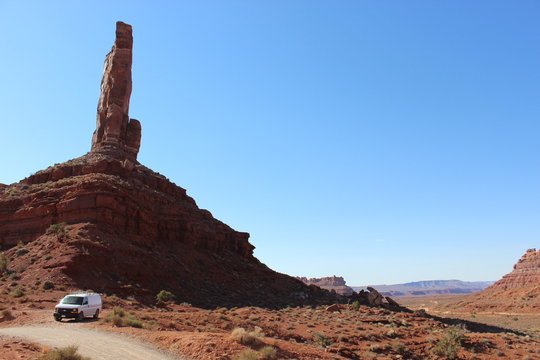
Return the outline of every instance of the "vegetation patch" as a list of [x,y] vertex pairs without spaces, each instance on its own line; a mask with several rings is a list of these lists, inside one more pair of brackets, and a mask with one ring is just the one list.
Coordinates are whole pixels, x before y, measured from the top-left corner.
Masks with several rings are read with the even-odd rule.
[[64,222],[60,223],[50,225],[46,232],[48,234],[53,234],[55,235],[60,239],[64,237],[66,233],[66,228],[67,224]]
[[172,302],[175,300],[175,296],[174,294],[170,292],[165,290],[161,290],[156,296],[156,299],[158,303],[167,303]]
[[329,337],[322,333],[314,332],[313,333],[313,340],[318,344],[324,348],[325,348],[331,345],[333,342]]
[[0,274],[4,274],[7,270],[9,264],[9,260],[8,259],[2,251],[0,254]]
[[127,327],[142,328],[144,323],[140,320],[133,314],[128,313],[123,309],[119,307],[113,307],[113,313],[107,315],[102,321],[106,323],[111,323],[115,326],[120,327]]
[[462,328],[458,327],[450,327],[447,331],[443,338],[439,340],[436,346],[431,350],[434,354],[448,360],[454,360],[458,359],[458,355],[459,351],[462,347],[464,341],[466,337]]
[[46,352],[45,354],[40,357],[40,360],[92,360],[88,357],[85,357],[77,353],[79,347],[75,346],[70,346],[68,347],[62,348]]
[[247,331],[243,328],[239,327],[234,329],[231,333],[230,338],[231,339],[243,345],[247,345],[254,346],[262,344],[262,339],[264,335],[261,328],[255,327],[255,331]]

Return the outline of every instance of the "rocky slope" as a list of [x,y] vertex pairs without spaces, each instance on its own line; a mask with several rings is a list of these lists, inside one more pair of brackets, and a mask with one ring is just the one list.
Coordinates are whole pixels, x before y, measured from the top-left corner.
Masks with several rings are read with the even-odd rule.
[[330,291],[334,291],[338,294],[348,296],[353,294],[353,290],[351,287],[347,286],[345,281],[343,277],[338,277],[334,275],[330,277],[317,278],[295,277],[308,285],[315,285],[319,287]]
[[49,281],[58,286],[92,289],[103,292],[130,295],[145,301],[152,301],[159,290],[173,291],[178,300],[204,306],[241,305],[276,306],[314,301],[328,301],[336,296],[316,287],[310,287],[291,277],[272,271],[253,256],[253,247],[248,240],[250,234],[236,231],[213,217],[210,212],[200,209],[186,191],[159,174],[140,164],[137,160],[141,136],[141,123],[128,115],[131,90],[132,30],[130,25],[117,22],[115,45],[106,58],[91,151],[82,157],[40,171],[18,183],[0,187],[0,245],[10,260],[8,268],[4,273],[2,287],[15,278],[17,286],[29,289]]
[[519,260],[514,266],[513,271],[506,275],[494,284],[478,294],[474,294],[459,303],[449,305],[450,308],[460,308],[466,310],[471,309],[477,311],[501,311],[524,312],[540,312],[540,250],[533,249],[529,249]]

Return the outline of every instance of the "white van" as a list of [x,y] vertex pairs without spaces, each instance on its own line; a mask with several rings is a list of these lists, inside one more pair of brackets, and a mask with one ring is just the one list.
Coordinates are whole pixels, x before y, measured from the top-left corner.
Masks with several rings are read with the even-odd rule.
[[55,306],[54,317],[55,321],[61,321],[62,318],[74,318],[80,321],[83,321],[85,317],[91,316],[95,319],[97,319],[102,308],[102,302],[100,294],[89,292],[82,292],[80,293],[73,293],[66,296]]

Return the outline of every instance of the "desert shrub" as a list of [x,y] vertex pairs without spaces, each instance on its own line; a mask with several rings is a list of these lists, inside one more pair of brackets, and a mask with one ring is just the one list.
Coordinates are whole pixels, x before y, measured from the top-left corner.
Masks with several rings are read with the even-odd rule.
[[403,343],[399,341],[396,341],[391,344],[392,350],[398,354],[404,355],[409,351],[407,347]]
[[3,252],[1,253],[0,254],[0,274],[4,274],[7,270],[7,269],[9,262],[8,258],[7,258]]
[[54,288],[54,283],[50,281],[45,281],[42,286],[44,290],[49,290]]
[[2,318],[7,319],[12,319],[13,317],[13,316],[10,310],[6,309],[5,309],[1,311]]
[[277,350],[275,347],[269,346],[265,346],[259,350],[259,359],[268,360],[273,360],[277,358]]
[[142,321],[138,319],[135,315],[131,314],[129,314],[122,319],[124,319],[124,323],[123,326],[130,327],[138,328],[142,328],[144,326],[143,325]]
[[46,232],[48,234],[54,234],[58,237],[57,238],[61,239],[65,236],[66,232],[66,225],[68,225],[64,222],[56,224],[54,224],[50,225]]
[[241,352],[234,357],[233,360],[258,360],[259,358],[259,353],[253,350],[248,349]]
[[17,287],[16,287],[12,294],[13,297],[18,298],[19,298],[25,295],[25,292],[23,288],[19,286]]
[[243,328],[239,327],[234,329],[231,333],[230,338],[231,339],[241,344],[246,345],[258,345],[262,343],[262,338],[264,335],[259,327],[256,327],[254,331],[248,332]]
[[109,322],[118,327],[126,327],[143,328],[143,322],[137,318],[134,314],[130,314],[126,312],[122,308],[118,307],[113,307],[113,313],[107,315],[102,321],[105,322]]
[[333,343],[331,339],[324,334],[322,333],[314,332],[313,335],[313,339],[316,343],[325,348],[329,346]]
[[39,358],[45,360],[90,360],[90,358],[81,355],[77,353],[78,347],[76,346],[71,346],[62,348],[51,351],[49,351]]
[[125,316],[125,312],[123,308],[116,306],[113,309],[113,315],[120,317],[124,317]]
[[359,310],[360,306],[360,302],[357,300],[355,301],[351,304],[351,308],[354,310]]
[[448,360],[453,360],[458,359],[459,350],[462,346],[464,339],[465,341],[464,329],[457,327],[452,327],[447,330],[445,335],[439,340],[436,346],[431,350],[434,354],[442,357]]
[[21,249],[16,250],[15,254],[17,255],[15,256],[21,256],[29,252],[29,250],[24,248],[19,248]]
[[170,292],[165,290],[161,290],[156,296],[156,299],[158,303],[166,303],[171,302],[175,300],[175,295]]

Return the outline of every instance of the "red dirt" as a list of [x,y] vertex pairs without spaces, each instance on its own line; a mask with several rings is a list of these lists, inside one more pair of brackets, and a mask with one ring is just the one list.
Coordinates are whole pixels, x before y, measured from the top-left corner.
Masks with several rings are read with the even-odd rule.
[[[88,320],[81,325],[133,335],[152,342],[164,350],[202,360],[231,360],[244,350],[251,349],[257,350],[264,346],[272,346],[276,348],[280,359],[412,359],[437,359],[433,352],[438,342],[448,331],[449,325],[420,314],[360,306],[358,310],[345,306],[341,313],[325,311],[325,307],[295,307],[272,310],[255,307],[204,309],[185,304],[171,305],[164,307],[148,307],[133,301],[112,297],[105,297],[105,308],[100,322]],[[465,341],[459,349],[459,359],[483,359],[504,358],[515,359],[539,359],[540,338],[538,333],[520,334],[493,328],[487,327],[483,329],[465,332]],[[1,303],[11,309],[14,319],[0,322],[0,327],[52,323],[52,309],[56,301],[65,292],[55,291],[37,291],[22,299],[16,299],[4,294]],[[142,321],[143,328],[117,327],[102,320],[112,313],[111,306],[118,306],[133,314]],[[264,335],[261,345],[249,346],[240,344],[230,337],[232,330],[239,326],[251,332],[258,327]]]

